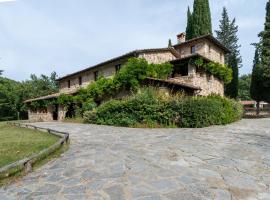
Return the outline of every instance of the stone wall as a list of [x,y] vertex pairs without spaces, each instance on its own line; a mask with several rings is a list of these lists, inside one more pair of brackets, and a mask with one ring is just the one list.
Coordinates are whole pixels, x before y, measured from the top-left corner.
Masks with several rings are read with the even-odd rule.
[[38,109],[37,111],[33,111],[29,110],[28,113],[28,117],[31,122],[42,122],[53,121],[52,107],[50,106],[46,109]]
[[150,63],[156,64],[160,64],[171,61],[176,59],[176,57],[170,52],[165,52],[159,53],[156,52],[152,53],[144,53],[139,55],[139,58],[144,58]]
[[[91,82],[95,81],[94,76],[94,72],[98,71],[100,78],[100,76],[109,77],[113,76],[116,72],[115,66],[120,64],[122,65],[127,62],[128,58],[124,58],[126,59],[120,59],[114,62],[108,63],[110,64],[105,64],[101,66],[96,68],[90,69],[86,71],[73,76],[60,81],[59,86],[60,84],[60,92],[74,91],[75,90],[80,88],[84,88],[88,86]],[[79,77],[83,78],[82,79],[82,85],[79,85]],[[70,81],[70,88],[68,88],[68,81]]]
[[196,67],[189,65],[189,75],[187,76],[181,76],[174,78],[173,77],[174,81],[178,81],[178,82],[187,84],[198,87],[202,89],[203,90],[199,91],[198,95],[207,96],[211,94],[217,94],[223,96],[224,96],[224,85],[223,81],[222,81],[210,74],[202,71],[200,72],[196,72]]
[[[86,71],[60,81],[59,86],[60,84],[60,92],[64,92],[73,91],[80,88],[84,88],[88,86],[90,83],[94,81],[94,72],[97,71],[99,72],[99,76],[110,77],[114,75],[115,75],[116,71],[115,66],[120,64],[123,65],[126,63],[129,58],[123,58],[125,59],[120,59],[116,61],[106,64],[103,65],[93,69],[90,69]],[[175,59],[175,56],[169,51],[166,51],[162,52],[155,52],[143,53],[138,55],[139,58],[144,58],[150,63],[159,64],[170,61]],[[82,84],[80,87],[79,82],[79,77],[83,78],[82,79]],[[70,88],[68,88],[68,81],[70,81]]]
[[202,55],[207,58],[213,61],[223,64],[225,63],[225,55],[223,51],[218,46],[211,42],[205,39],[201,39],[200,41],[192,42],[184,46],[182,46],[176,47],[176,50],[180,53],[181,57],[186,57],[192,55],[191,48],[193,46],[195,46],[195,53]]
[[63,121],[65,119],[66,113],[67,111],[65,107],[61,105],[59,105],[58,108],[58,121]]

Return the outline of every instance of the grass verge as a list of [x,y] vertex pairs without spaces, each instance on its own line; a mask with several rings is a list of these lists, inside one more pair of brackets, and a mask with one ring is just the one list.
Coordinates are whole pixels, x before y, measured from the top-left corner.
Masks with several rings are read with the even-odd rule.
[[[0,123],[0,167],[7,165],[27,157],[39,152],[47,148],[52,145],[58,141],[59,137],[46,133],[34,130],[24,128],[20,128],[9,125],[5,123]],[[4,174],[0,174],[0,186],[10,183],[20,177],[26,174],[23,170],[19,169],[14,169]],[[39,160],[34,164],[33,168],[34,170],[38,168],[48,162],[54,159],[59,157],[64,152],[68,149],[68,144],[60,148],[52,154],[51,154],[46,157]]]

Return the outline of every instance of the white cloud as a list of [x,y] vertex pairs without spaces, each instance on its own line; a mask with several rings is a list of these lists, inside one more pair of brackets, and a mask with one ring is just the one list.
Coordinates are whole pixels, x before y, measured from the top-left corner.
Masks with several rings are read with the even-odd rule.
[[17,0],[0,0],[0,3],[11,2],[15,2]]

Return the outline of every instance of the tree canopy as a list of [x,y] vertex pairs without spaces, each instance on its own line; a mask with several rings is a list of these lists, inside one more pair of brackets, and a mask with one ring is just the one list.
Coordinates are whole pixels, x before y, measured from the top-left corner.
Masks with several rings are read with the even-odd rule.
[[248,75],[244,75],[240,76],[239,81],[239,93],[238,98],[241,100],[252,100],[250,93],[251,78],[251,74],[246,74]]
[[212,36],[212,28],[211,13],[209,4],[209,0],[194,0],[193,11],[193,13],[192,14],[189,8],[188,11],[187,18],[188,16],[187,23],[186,34],[188,40],[194,38],[199,37],[205,35],[211,34]]
[[242,60],[240,53],[240,47],[241,47],[238,43],[239,39],[237,35],[238,31],[238,25],[237,27],[235,18],[231,21],[229,18],[228,13],[226,8],[224,6],[222,14],[222,18],[220,21],[219,30],[216,30],[217,38],[224,46],[228,48],[231,52],[230,54],[225,55],[225,63],[232,68],[233,72],[233,79],[231,83],[226,86],[225,91],[226,96],[228,96],[232,98],[237,98],[238,96],[239,74],[239,67],[241,66]]
[[264,31],[260,34],[261,38],[261,63],[258,68],[259,70],[261,81],[260,87],[261,85],[261,91],[260,95],[261,99],[265,101],[270,102],[270,0],[267,2],[266,9],[266,19]]
[[36,97],[50,94],[58,91],[58,87],[56,81],[55,81],[57,76],[54,71],[51,76],[41,75],[39,78],[35,75],[31,75],[30,80],[22,81],[24,82],[19,82],[2,77],[0,77],[0,121],[8,120],[21,119],[25,119],[27,116],[27,108],[23,102],[28,99]]

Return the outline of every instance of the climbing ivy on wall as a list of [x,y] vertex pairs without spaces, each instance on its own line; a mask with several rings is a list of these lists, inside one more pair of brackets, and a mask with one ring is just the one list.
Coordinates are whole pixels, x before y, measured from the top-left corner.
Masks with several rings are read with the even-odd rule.
[[199,59],[191,59],[191,64],[193,64],[198,67],[203,68],[205,71],[210,73],[218,78],[223,81],[224,81],[225,84],[229,84],[232,80],[232,69],[227,66],[228,65],[223,65],[219,63],[215,62],[207,62],[201,58],[197,58]]

